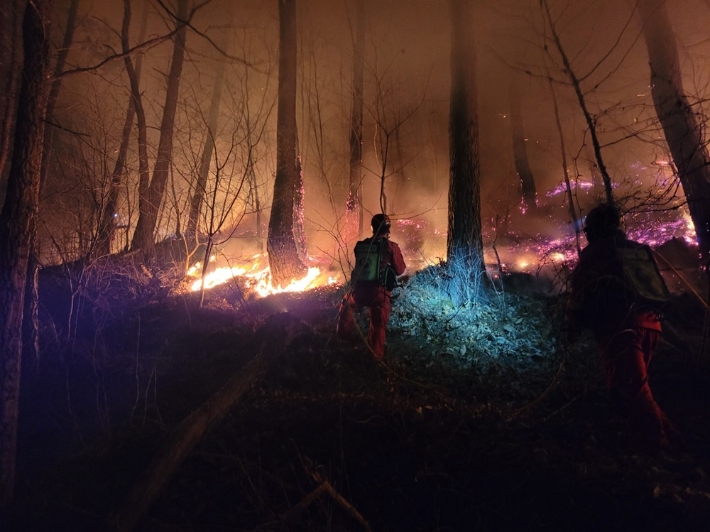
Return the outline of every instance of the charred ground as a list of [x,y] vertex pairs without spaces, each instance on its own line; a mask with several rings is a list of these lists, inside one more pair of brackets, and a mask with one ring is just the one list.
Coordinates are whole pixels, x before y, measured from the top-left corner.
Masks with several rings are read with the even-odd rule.
[[128,270],[82,284],[69,313],[72,291],[65,272],[45,272],[42,281],[42,358],[24,361],[19,451],[20,481],[17,502],[5,518],[11,530],[102,530],[174,428],[252,359],[259,349],[257,332],[272,315],[288,311],[307,326],[217,427],[209,431],[176,472],[137,530],[362,530],[518,530],[707,530],[710,522],[710,436],[707,362],[697,357],[702,347],[703,314],[688,297],[678,297],[667,317],[672,331],[651,366],[652,390],[687,439],[673,455],[651,456],[637,452],[625,429],[624,418],[607,395],[598,370],[594,346],[587,337],[571,347],[565,344],[559,326],[563,298],[522,291],[513,281],[506,291],[487,290],[485,297],[470,299],[435,267],[415,276],[395,301],[384,364],[374,362],[357,332],[345,343],[333,334],[342,289],[319,289],[305,293],[250,300],[237,284],[229,283],[209,292],[206,309],[196,310],[196,296],[178,291],[179,281],[168,272],[151,276]]

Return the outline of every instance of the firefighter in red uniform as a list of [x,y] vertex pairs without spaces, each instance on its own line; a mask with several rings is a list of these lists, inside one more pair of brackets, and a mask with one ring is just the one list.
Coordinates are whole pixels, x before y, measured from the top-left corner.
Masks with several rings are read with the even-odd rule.
[[381,265],[382,275],[378,281],[368,282],[361,282],[354,278],[352,289],[346,295],[341,305],[337,327],[337,331],[340,338],[346,339],[351,332],[354,321],[354,312],[365,307],[370,307],[370,323],[368,335],[368,344],[377,359],[383,359],[386,329],[391,309],[391,286],[386,286],[385,278],[389,271],[390,281],[399,281],[407,276],[407,269],[399,245],[389,240],[391,224],[389,217],[384,214],[376,214],[371,221],[373,236],[357,243],[356,249],[366,249],[381,245]]
[[608,388],[620,399],[642,447],[649,451],[665,450],[669,448],[668,436],[678,436],[676,431],[654,399],[648,383],[648,367],[660,338],[661,328],[658,312],[651,306],[632,301],[630,296],[628,274],[623,273],[624,266],[619,257],[624,254],[618,250],[630,250],[633,254],[647,252],[647,270],[652,272],[646,276],[645,283],[661,283],[660,289],[667,291],[648,247],[628,239],[621,229],[620,213],[615,206],[603,204],[590,211],[585,221],[585,231],[588,242],[571,277],[571,297],[568,317],[570,329],[573,333],[583,328],[591,328],[599,350],[601,365],[605,375]]

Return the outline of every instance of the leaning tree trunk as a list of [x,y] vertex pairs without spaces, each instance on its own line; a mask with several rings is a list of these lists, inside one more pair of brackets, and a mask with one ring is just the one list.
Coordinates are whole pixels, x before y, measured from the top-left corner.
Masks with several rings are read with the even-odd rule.
[[535,181],[529,164],[524,131],[523,120],[520,103],[520,96],[516,81],[512,79],[509,86],[509,96],[511,128],[514,156],[515,167],[521,182],[521,190],[522,200],[526,209],[536,208],[537,196]]
[[[107,197],[97,232],[96,240],[91,254],[95,257],[108,255],[111,251],[111,244],[116,228],[116,219],[114,215],[117,209],[131,134],[136,113],[136,100],[131,89],[130,90],[126,114],[122,131],[121,141],[112,173]],[[128,35],[131,17],[130,2],[128,2],[128,8],[124,2],[124,18],[122,30],[122,47],[125,54],[129,48]],[[148,10],[145,3],[139,34],[138,42],[142,42],[145,36]],[[139,82],[143,56],[139,55],[132,75],[136,81],[136,86]],[[129,87],[131,82],[131,74],[129,74]],[[130,63],[131,59],[127,56],[126,60]]]
[[48,82],[49,60],[50,19],[53,0],[35,0],[26,8],[23,23],[24,62],[15,129],[14,145],[6,198],[0,218],[0,319],[0,506],[10,502],[14,486],[22,340],[22,320],[24,304],[24,293],[34,220],[37,215],[46,108],[50,87]]
[[694,224],[700,250],[705,258],[710,257],[710,160],[703,136],[704,122],[693,111],[683,88],[678,52],[674,32],[670,22],[664,0],[641,0],[638,4],[639,13],[642,20],[651,69],[651,84],[653,101],[686,197],[691,218]]
[[152,258],[155,252],[154,237],[158,216],[168,178],[172,157],[173,134],[178,98],[179,87],[184,58],[187,25],[183,21],[187,20],[188,8],[188,0],[178,0],[178,7],[176,24],[179,28],[175,36],[171,66],[167,80],[166,96],[160,130],[157,154],[150,186],[145,197],[140,198],[139,217],[134,235],[132,245],[132,249],[141,249],[147,257]]
[[349,189],[346,202],[345,237],[346,241],[362,233],[363,229],[362,186],[362,178],[361,174],[363,145],[363,108],[365,41],[366,37],[366,0],[357,0],[356,35],[353,45],[353,67],[352,106],[350,138]]
[[207,184],[215,144],[214,140],[217,133],[221,95],[226,62],[222,55],[217,70],[213,90],[207,125],[206,136],[200,161],[195,189],[192,195],[187,228],[188,235],[192,235],[197,242],[197,233],[199,229],[199,218]]
[[450,147],[450,167],[447,246],[447,262],[452,263],[459,263],[482,270],[484,267],[481,216],[480,183],[480,168],[478,148],[478,138],[475,42],[470,3],[466,0],[451,0],[452,28],[451,55]]
[[279,52],[278,106],[277,115],[277,156],[276,173],[267,242],[267,249],[273,285],[288,283],[292,279],[299,278],[306,272],[306,268],[299,258],[294,233],[294,207],[299,181],[298,158],[296,152],[296,72],[297,62],[296,15],[296,0],[278,0],[280,37]]

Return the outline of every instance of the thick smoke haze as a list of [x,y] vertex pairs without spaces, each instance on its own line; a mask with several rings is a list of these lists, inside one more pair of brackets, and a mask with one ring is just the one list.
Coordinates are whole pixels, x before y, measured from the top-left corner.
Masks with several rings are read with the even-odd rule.
[[[568,237],[573,233],[564,193],[559,193],[563,170],[551,89],[556,93],[570,179],[597,185],[576,187],[581,215],[603,196],[588,129],[537,0],[476,1],[477,89],[484,241],[487,250],[496,237]],[[158,240],[184,230],[217,73],[223,62],[225,73],[210,181],[220,175],[215,208],[230,211],[220,235],[255,236],[254,192],[263,211],[261,222],[265,232],[275,173],[278,18],[277,1],[215,1],[199,4],[190,22],[185,65],[180,85],[171,176],[159,219]],[[447,0],[367,2],[364,80],[364,119],[362,181],[365,220],[380,210],[380,184],[384,175],[388,213],[425,233],[408,252],[428,261],[444,255],[449,171],[448,138],[450,67],[450,9]],[[668,150],[650,97],[648,56],[633,1],[550,1],[554,25],[596,124],[604,159],[625,211],[641,210],[647,197],[674,185]],[[356,2],[347,0],[302,0],[298,2],[298,137],[305,187],[306,226],[310,253],[336,256],[348,184],[353,51],[356,28]],[[59,260],[55,247],[68,256],[78,256],[91,238],[120,139],[130,89],[123,61],[114,60],[97,69],[64,76],[52,123],[57,126],[43,196],[41,234],[46,261]],[[710,6],[699,0],[669,3],[670,19],[677,32],[684,86],[699,116],[706,116]],[[79,20],[65,70],[95,65],[119,50],[123,4],[83,0],[79,4]],[[147,116],[149,157],[154,161],[172,45],[169,40],[132,57],[143,56],[141,87]],[[521,212],[521,186],[514,159],[510,112],[511,88],[516,85],[526,151],[537,192],[538,208]],[[130,144],[127,172],[116,215],[119,231],[112,245],[115,252],[128,244],[137,218],[137,151],[135,137]],[[159,3],[132,1],[131,44],[137,45],[142,18],[147,16],[144,40],[167,34],[174,22]],[[62,42],[68,2],[58,2],[54,20],[54,43]],[[248,172],[249,156],[254,166],[254,187],[238,187]],[[252,245],[233,244],[234,249],[252,250]],[[682,191],[672,207],[683,202]]]

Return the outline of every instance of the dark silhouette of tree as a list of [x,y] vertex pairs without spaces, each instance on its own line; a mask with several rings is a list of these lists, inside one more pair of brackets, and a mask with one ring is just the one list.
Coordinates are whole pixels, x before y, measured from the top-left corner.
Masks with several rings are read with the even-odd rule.
[[[40,199],[46,181],[50,163],[50,155],[53,150],[53,143],[56,121],[53,113],[60,95],[62,80],[59,76],[63,70],[71,47],[76,26],[79,0],[71,0],[68,10],[64,35],[53,70],[52,81],[47,103],[45,119],[49,126],[45,128],[44,134],[40,180]],[[36,240],[36,228],[31,228],[32,240],[30,246],[31,250],[28,263],[28,270],[25,295],[23,325],[23,355],[39,362],[39,289],[38,285],[39,263],[39,253]],[[33,219],[31,223],[36,224],[37,220]]]
[[567,154],[560,116],[559,109],[553,83],[551,77],[549,77],[549,86],[553,104],[555,121],[560,143],[560,150],[562,170],[564,177],[565,187],[570,217],[575,233],[575,244],[578,256],[581,252],[580,237],[580,226],[574,204],[574,202],[567,164]]
[[568,78],[573,88],[588,127],[594,151],[596,162],[602,177],[605,193],[607,203],[614,204],[612,181],[604,163],[601,151],[601,145],[598,138],[595,120],[588,108],[584,93],[581,87],[581,81],[577,76],[572,66],[568,56],[562,43],[550,10],[547,0],[541,0],[541,6],[550,29],[554,45],[561,57],[564,68],[564,72]]
[[296,196],[299,192],[300,165],[296,151],[297,140],[296,117],[296,81],[297,61],[296,0],[278,0],[279,12],[279,71],[277,117],[277,163],[267,245],[272,281],[274,285],[287,283],[292,279],[302,277],[307,269],[299,257],[294,232],[294,223]]
[[50,19],[53,0],[35,0],[26,7],[23,23],[23,39],[24,61],[14,137],[14,144],[6,197],[0,217],[0,309],[0,374],[0,506],[10,502],[14,486],[22,343],[22,325],[25,287],[30,253],[38,207],[46,108],[50,89],[49,77],[50,59],[49,49]]
[[171,65],[167,80],[166,95],[162,118],[156,159],[150,184],[146,190],[144,182],[139,200],[139,217],[132,243],[132,249],[141,249],[149,259],[154,255],[154,233],[168,178],[172,157],[173,134],[178,98],[179,87],[184,60],[187,25],[188,5],[187,0],[178,0],[177,5],[176,24],[179,29],[175,35]]
[[694,112],[683,87],[678,53],[674,31],[671,25],[664,0],[640,0],[638,6],[648,51],[651,74],[651,90],[655,108],[665,135],[688,205],[691,218],[695,227],[699,247],[704,257],[710,256],[710,160],[703,137],[704,122]]
[[457,263],[482,269],[484,268],[481,218],[480,175],[478,132],[475,41],[471,3],[465,0],[451,0],[452,30],[451,53],[450,149],[450,171],[448,217],[447,258],[448,263]]
[[364,77],[365,43],[366,35],[366,0],[357,0],[356,15],[356,32],[353,44],[352,106],[350,136],[349,188],[346,203],[346,225],[351,231],[357,217],[357,234],[361,234],[363,230],[362,183],[361,171],[363,146],[363,113]]
[[222,55],[219,62],[216,72],[207,124],[206,134],[200,161],[195,189],[191,198],[187,230],[188,234],[197,238],[197,232],[199,228],[199,219],[212,159],[219,116],[220,102],[226,62],[226,57]]
[[511,129],[515,167],[519,177],[521,185],[521,195],[526,208],[530,209],[536,207],[537,195],[534,177],[529,164],[524,129],[523,118],[520,103],[520,96],[516,80],[512,79],[509,86],[509,96]]
[[[108,255],[111,251],[111,243],[116,227],[115,213],[118,206],[119,195],[125,170],[125,165],[136,112],[136,100],[133,95],[133,91],[129,91],[127,110],[121,135],[121,139],[113,170],[111,176],[111,180],[92,251],[92,255],[96,257]],[[131,15],[130,2],[124,2],[124,17],[122,27],[122,47],[124,52],[129,49],[128,40],[128,31],[130,27]],[[145,4],[139,35],[138,42],[142,42],[145,35],[147,19],[147,4]],[[133,74],[136,79],[136,84],[139,84],[143,56],[139,55],[136,61],[135,69]],[[123,60],[131,62],[130,56]],[[129,88],[131,82],[129,74]]]
[[[9,154],[12,127],[14,123],[14,115],[17,86],[19,82],[18,55],[20,44],[20,29],[21,9],[19,0],[11,0],[5,2],[0,8],[0,26],[3,30],[0,36],[0,72],[4,77],[4,81],[0,95],[0,109],[2,116],[0,123],[0,184],[2,183],[5,172],[5,168]],[[0,186],[0,190],[4,187]]]

